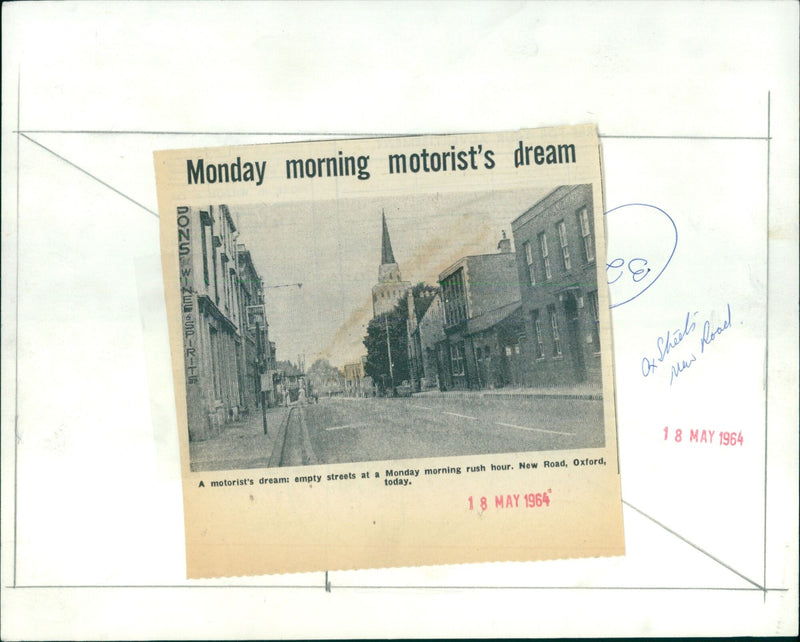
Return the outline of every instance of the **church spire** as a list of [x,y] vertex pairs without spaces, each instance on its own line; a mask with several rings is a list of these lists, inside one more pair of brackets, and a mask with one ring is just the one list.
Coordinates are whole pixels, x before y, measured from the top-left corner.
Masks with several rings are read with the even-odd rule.
[[411,287],[410,283],[402,280],[399,266],[396,262],[393,252],[386,220],[385,211],[382,210],[382,233],[381,264],[378,270],[378,283],[372,287],[373,319],[385,313],[391,313],[397,303]]
[[381,262],[383,265],[390,264],[396,263],[393,253],[384,211],[382,209],[382,255]]

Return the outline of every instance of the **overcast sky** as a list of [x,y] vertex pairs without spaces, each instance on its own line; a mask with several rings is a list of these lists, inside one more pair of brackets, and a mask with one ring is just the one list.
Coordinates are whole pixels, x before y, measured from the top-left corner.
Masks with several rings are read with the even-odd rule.
[[[366,353],[362,341],[372,314],[371,288],[377,281],[381,255],[381,211],[385,211],[395,257],[405,281],[436,284],[438,274],[462,256],[495,252],[503,229],[511,239],[511,221],[553,189],[539,189],[470,193],[447,193],[389,197],[310,201],[277,205],[263,203],[232,207],[241,231],[239,242],[246,245],[265,284],[265,295],[271,340],[276,343],[278,359],[295,360],[304,353],[308,367],[320,356],[340,367]],[[270,286],[301,282],[303,288]]]

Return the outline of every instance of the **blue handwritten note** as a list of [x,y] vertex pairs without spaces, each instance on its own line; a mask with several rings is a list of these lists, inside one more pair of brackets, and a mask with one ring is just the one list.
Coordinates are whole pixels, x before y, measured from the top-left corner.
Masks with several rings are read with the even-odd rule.
[[725,312],[721,315],[714,313],[703,319],[701,329],[698,329],[699,311],[686,312],[682,321],[656,338],[653,352],[642,357],[641,364],[642,377],[655,377],[660,370],[668,372],[670,386],[710,350],[715,341],[720,340],[723,334],[732,327],[732,316],[731,305],[727,304]]
[[[672,217],[661,208],[643,203],[631,203],[614,208],[606,212],[607,221],[614,229],[613,242],[609,246],[606,270],[612,308],[631,303],[653,287],[668,268],[678,248],[678,229]],[[641,375],[652,380],[663,378],[671,386],[681,379],[686,379],[686,374],[732,326],[732,310],[729,302],[722,314],[715,311],[701,314],[700,310],[690,310],[677,315],[675,322],[655,338],[652,347],[641,358]]]

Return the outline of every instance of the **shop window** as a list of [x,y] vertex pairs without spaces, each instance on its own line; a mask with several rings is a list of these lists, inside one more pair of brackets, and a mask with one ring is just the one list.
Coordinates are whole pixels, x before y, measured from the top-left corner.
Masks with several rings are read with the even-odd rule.
[[464,376],[464,345],[462,341],[453,345],[451,351],[451,360],[452,374],[455,376]]

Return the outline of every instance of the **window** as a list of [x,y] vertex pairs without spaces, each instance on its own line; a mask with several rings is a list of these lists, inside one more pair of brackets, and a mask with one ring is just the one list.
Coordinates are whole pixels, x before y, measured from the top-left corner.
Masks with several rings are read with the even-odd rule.
[[236,293],[237,295],[236,282],[236,273],[234,268],[230,266],[229,271],[229,285],[231,313],[235,321],[237,314],[237,305],[236,307],[237,300]]
[[[202,247],[203,269],[203,273],[205,285],[208,286],[210,282],[209,276],[208,263],[207,242],[206,223],[201,220],[201,241]],[[208,214],[205,212],[201,212],[201,219],[203,214]]]
[[523,244],[525,255],[526,264],[527,266],[530,284],[531,286],[535,285],[536,281],[535,280],[533,254],[532,248],[530,242],[526,241]]
[[453,325],[465,320],[467,317],[466,300],[466,296],[463,273],[463,268],[459,268],[458,270],[446,278],[442,283],[444,295],[445,313],[445,319],[446,325]]
[[541,233],[538,235],[542,258],[543,269],[545,276],[545,280],[550,280],[552,276],[551,271],[548,252],[546,233]]
[[594,351],[598,353],[600,352],[599,321],[599,317],[598,294],[596,290],[588,293],[587,296],[589,301],[589,305],[592,316],[592,335]]
[[555,306],[551,304],[548,308],[553,340],[553,356],[562,356],[562,351],[560,339],[560,334],[558,318]]
[[583,241],[584,257],[587,262],[593,262],[595,259],[593,238],[589,215],[587,206],[578,211],[578,216],[581,236]]
[[535,352],[535,359],[542,359],[545,357],[542,331],[540,319],[539,310],[535,310],[531,312],[533,330],[534,328]]
[[562,219],[557,225],[564,269],[568,271],[571,269],[571,264],[568,246],[567,233],[565,223]]
[[[217,269],[217,249],[221,244],[219,237],[214,234],[214,228],[212,224],[211,230],[212,240],[212,262],[214,281],[214,297],[215,303],[219,304],[220,299]],[[213,217],[213,209],[210,205],[209,210],[209,215]]]
[[452,344],[451,351],[451,356],[452,374],[455,376],[464,376],[464,346],[463,342]]
[[220,347],[216,329],[209,326],[210,349],[212,377],[215,398],[219,400],[222,396],[222,389],[220,371]]

